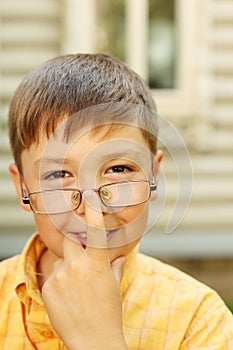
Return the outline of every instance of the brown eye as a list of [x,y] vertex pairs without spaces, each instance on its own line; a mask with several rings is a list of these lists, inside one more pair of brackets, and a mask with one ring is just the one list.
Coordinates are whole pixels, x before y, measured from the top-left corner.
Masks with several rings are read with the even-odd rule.
[[128,171],[132,171],[132,169],[131,168],[124,165],[118,165],[111,167],[109,170],[109,172],[116,173],[122,173]]

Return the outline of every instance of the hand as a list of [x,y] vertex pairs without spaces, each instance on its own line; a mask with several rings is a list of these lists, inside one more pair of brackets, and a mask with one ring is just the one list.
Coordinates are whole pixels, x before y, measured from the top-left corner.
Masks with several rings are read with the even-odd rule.
[[[104,229],[104,222],[102,213],[91,209],[85,202],[85,216],[87,227],[87,246],[85,250],[81,245],[76,243],[65,237],[63,247],[64,259],[58,259],[54,265],[54,270],[43,286],[42,293],[43,299],[50,319],[55,329],[69,350],[84,349],[109,349],[127,349],[122,330],[122,315],[120,291],[118,282],[121,278],[122,269],[125,258],[119,257],[110,265],[109,257],[108,253],[106,233]],[[100,241],[103,248],[96,248],[96,246],[100,246]]]

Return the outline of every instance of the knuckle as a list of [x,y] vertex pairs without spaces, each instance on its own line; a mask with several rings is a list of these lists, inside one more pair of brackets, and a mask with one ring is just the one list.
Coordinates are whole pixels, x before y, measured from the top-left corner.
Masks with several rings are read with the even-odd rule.
[[54,274],[54,278],[55,282],[59,282],[63,279],[63,275],[64,275],[62,271],[58,271]]
[[80,264],[79,261],[78,261],[75,259],[74,259],[70,261],[69,264],[69,270],[72,272],[77,272],[79,269]]

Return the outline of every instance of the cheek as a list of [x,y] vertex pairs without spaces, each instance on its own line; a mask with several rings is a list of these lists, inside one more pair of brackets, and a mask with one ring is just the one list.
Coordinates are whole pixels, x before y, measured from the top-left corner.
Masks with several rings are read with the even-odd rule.
[[146,228],[148,217],[148,204],[132,207],[130,207],[124,210],[120,213],[118,213],[118,218],[122,225],[119,231],[109,243],[110,248],[122,247],[131,244],[136,241],[140,240],[144,233]]
[[38,231],[39,234],[42,240],[48,249],[54,254],[59,257],[63,257],[63,240],[64,238],[60,231],[58,230],[48,216],[44,215],[45,216],[35,214],[34,217],[35,217],[35,221]]
[[119,212],[119,216],[121,216],[124,220],[126,224],[133,224],[134,222],[138,222],[137,223],[141,221],[147,220],[148,216],[148,210],[149,208],[148,203],[143,203],[143,204],[130,207],[127,208],[123,210],[121,214]]

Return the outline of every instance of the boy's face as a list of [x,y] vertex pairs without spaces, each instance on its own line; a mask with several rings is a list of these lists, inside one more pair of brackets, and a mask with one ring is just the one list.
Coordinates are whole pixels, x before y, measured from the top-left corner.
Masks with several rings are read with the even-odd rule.
[[[154,174],[157,178],[158,164],[162,157],[158,152],[155,158],[149,150],[147,142],[138,128],[127,125],[117,126],[110,130],[108,126],[99,127],[95,134],[91,131],[85,133],[71,142],[66,143],[59,136],[53,137],[48,141],[46,137],[42,137],[38,145],[34,144],[22,153],[23,185],[27,193],[49,190],[51,196],[51,191],[59,189],[77,189],[82,191],[81,203],[78,208],[70,212],[53,214],[60,209],[67,206],[67,200],[62,193],[58,201],[45,204],[45,209],[49,214],[34,214],[38,231],[45,244],[52,253],[59,257],[63,256],[62,243],[65,235],[85,247],[88,241],[88,228],[85,222],[85,209],[87,205],[100,216],[100,222],[104,222],[104,227],[100,227],[106,232],[110,258],[111,262],[118,257],[129,253],[139,241],[145,230],[148,216],[149,200],[136,205],[114,208],[106,207],[100,200],[98,193],[92,191],[91,197],[89,189],[96,189],[106,184],[128,181],[148,180],[152,182]],[[135,195],[138,201],[145,198],[143,187],[139,186]],[[15,176],[15,182],[19,190],[19,177]],[[152,192],[150,200],[155,198],[157,192]],[[97,236],[94,245],[100,247]],[[29,210],[29,205],[22,204],[25,210]],[[122,196],[126,194],[123,188]],[[76,197],[70,200],[76,201]]]

